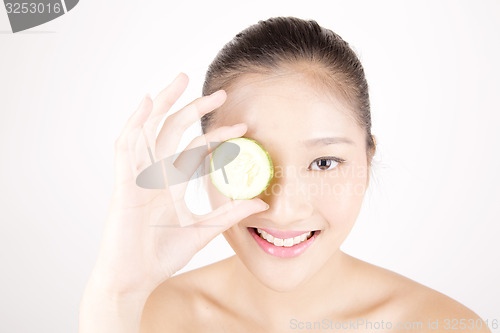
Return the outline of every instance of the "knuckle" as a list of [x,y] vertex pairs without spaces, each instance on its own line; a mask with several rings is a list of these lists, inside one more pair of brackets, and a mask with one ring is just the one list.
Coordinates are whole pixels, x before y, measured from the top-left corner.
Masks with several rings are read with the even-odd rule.
[[174,128],[178,127],[180,120],[180,115],[182,111],[183,110],[181,110],[174,113],[167,117],[164,123],[164,126],[168,128]]
[[210,135],[206,134],[202,134],[198,136],[193,140],[193,144],[195,144],[197,146],[202,143],[208,143],[210,141],[211,137]]
[[197,98],[192,104],[193,112],[197,114],[199,117],[201,114],[201,105],[203,97],[199,97],[201,98]]
[[204,101],[204,97],[200,97],[196,99],[191,103],[187,106],[188,112],[188,113],[192,114],[196,114],[196,115],[198,119],[201,115],[202,111],[202,104]]

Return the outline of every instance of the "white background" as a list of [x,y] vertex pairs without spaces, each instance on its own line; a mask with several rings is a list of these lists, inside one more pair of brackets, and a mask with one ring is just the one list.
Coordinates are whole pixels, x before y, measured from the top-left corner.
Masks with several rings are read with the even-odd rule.
[[[499,117],[500,1],[295,1],[253,1],[244,3],[233,1],[97,1],[83,0],[67,14],[51,22],[24,32],[12,34],[4,7],[0,7],[0,223],[0,332],[76,332],[80,297],[96,257],[113,183],[113,145],[123,126],[144,95],[149,92],[153,97],[182,70],[191,78],[188,88],[169,114],[200,96],[206,69],[221,47],[246,27],[273,16],[292,16],[316,20],[319,24],[340,34],[357,52],[365,68],[371,94],[373,129],[378,145],[373,178],[357,223],[341,249],[353,256],[395,271],[443,293],[461,302],[485,319],[500,319],[500,196]],[[234,254],[220,234],[179,273],[217,261]],[[180,149],[201,132],[198,122],[187,131]],[[202,212],[208,206],[203,202],[195,208]],[[188,204],[192,207],[194,198],[190,195]]]

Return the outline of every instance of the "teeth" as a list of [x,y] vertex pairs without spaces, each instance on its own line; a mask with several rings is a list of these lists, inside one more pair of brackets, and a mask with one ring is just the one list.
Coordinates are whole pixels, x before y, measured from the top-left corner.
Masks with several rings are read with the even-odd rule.
[[263,230],[257,228],[257,232],[260,236],[262,238],[266,240],[270,243],[275,245],[276,246],[281,246],[290,247],[300,243],[306,240],[307,239],[309,239],[312,234],[312,231],[310,231],[301,235],[292,238],[282,239],[274,237]]
[[271,243],[274,243],[274,237],[272,235],[268,234],[267,234],[265,238],[265,239]]

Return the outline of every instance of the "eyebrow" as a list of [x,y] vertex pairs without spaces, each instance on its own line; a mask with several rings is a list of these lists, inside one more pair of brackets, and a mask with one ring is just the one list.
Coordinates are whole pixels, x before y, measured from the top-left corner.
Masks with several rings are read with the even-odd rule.
[[348,144],[355,145],[355,143],[350,139],[343,137],[324,137],[322,138],[318,138],[306,140],[302,141],[303,144],[307,146],[320,145],[318,144],[326,145],[343,143]]

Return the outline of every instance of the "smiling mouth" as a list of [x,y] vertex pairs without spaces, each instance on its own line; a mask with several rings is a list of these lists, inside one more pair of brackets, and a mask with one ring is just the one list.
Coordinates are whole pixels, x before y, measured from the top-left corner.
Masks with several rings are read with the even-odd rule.
[[[287,234],[295,236],[291,237],[285,238],[276,237],[262,229],[253,227],[249,227],[249,229],[252,229],[261,239],[265,240],[269,243],[279,247],[292,247],[307,241],[315,235],[319,235],[320,230],[315,230],[307,232],[302,233],[298,232],[293,233],[293,232]],[[286,233],[282,233],[280,234],[286,235]]]

